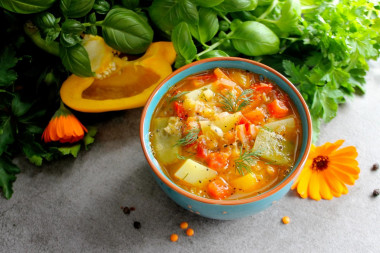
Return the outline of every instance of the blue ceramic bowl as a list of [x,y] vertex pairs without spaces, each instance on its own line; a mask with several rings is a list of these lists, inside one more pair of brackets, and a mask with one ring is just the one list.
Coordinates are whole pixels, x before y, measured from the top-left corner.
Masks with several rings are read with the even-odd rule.
[[[275,70],[261,63],[241,58],[226,57],[201,60],[185,66],[175,71],[164,80],[160,84],[151,95],[143,111],[140,127],[140,135],[142,147],[147,160],[151,166],[153,175],[158,183],[165,193],[179,205],[193,213],[210,218],[224,220],[230,220],[250,216],[263,210],[282,198],[289,190],[304,164],[308,155],[311,144],[312,126],[309,110],[304,100],[301,95],[291,82]],[[176,185],[163,171],[158,162],[153,155],[149,136],[152,117],[156,107],[161,99],[171,87],[183,79],[190,75],[211,69],[217,68],[215,67],[228,68],[233,68],[247,70],[264,76],[275,82],[284,92],[286,92],[296,107],[299,113],[302,125],[302,140],[300,153],[293,169],[288,176],[274,187],[263,193],[253,197],[237,200],[216,200],[204,198],[190,193]]]

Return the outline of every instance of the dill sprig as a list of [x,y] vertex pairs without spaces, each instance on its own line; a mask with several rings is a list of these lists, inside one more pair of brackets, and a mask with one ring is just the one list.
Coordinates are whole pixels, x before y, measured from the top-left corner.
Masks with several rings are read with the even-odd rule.
[[176,146],[185,146],[193,143],[198,139],[198,135],[200,131],[200,129],[198,128],[194,128],[190,130],[189,130],[187,134],[183,137],[177,141]]
[[239,158],[235,159],[235,169],[239,174],[244,175],[246,174],[244,173],[250,173],[252,172],[251,168],[252,164],[256,162],[259,158],[259,152],[248,151],[246,152],[241,152]]
[[223,106],[223,110],[224,109],[227,111],[235,113],[241,110],[246,106],[250,104],[251,100],[250,100],[254,91],[252,90],[254,89],[246,89],[237,97],[235,96],[237,95],[230,92],[229,91],[225,97],[222,93],[218,95],[222,98],[220,102]]
[[179,92],[179,93],[171,97],[169,101],[170,103],[178,100],[184,95],[190,92],[191,91],[182,91],[184,92]]

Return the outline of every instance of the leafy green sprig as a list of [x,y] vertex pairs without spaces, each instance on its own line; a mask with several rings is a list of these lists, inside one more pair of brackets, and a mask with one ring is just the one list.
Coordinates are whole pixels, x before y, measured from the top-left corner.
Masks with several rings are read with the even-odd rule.
[[237,97],[234,93],[230,92],[229,91],[227,95],[219,94],[221,93],[218,94],[221,99],[219,102],[223,106],[221,107],[227,111],[234,113],[239,111],[251,103],[251,98],[253,93],[253,89],[246,89],[238,96]]
[[184,146],[192,144],[197,141],[199,133],[200,133],[200,129],[198,128],[192,128],[187,132],[185,136],[178,140],[178,142],[174,145]]
[[252,171],[251,167],[253,166],[258,159],[259,161],[260,152],[248,151],[242,151],[241,150],[240,155],[237,159],[234,160],[235,169],[239,174],[244,175],[247,173],[251,173]]

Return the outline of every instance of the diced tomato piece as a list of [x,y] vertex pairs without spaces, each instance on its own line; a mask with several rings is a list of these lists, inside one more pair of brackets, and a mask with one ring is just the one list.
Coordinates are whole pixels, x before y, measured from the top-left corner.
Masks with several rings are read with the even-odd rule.
[[256,125],[252,124],[250,124],[248,129],[248,133],[252,139],[255,139],[258,133],[259,129]]
[[252,123],[243,115],[242,115],[239,120],[238,123],[238,125],[244,124],[246,128],[247,131],[249,127],[249,125]]
[[203,141],[199,141],[197,147],[197,157],[204,159],[206,159],[208,155],[208,151],[204,142]]
[[241,124],[243,125],[237,125],[236,128],[236,133],[237,137],[241,142],[241,143],[245,144],[249,141],[249,137],[247,135],[247,131],[245,125]]
[[289,108],[280,100],[278,99],[276,99],[267,105],[269,113],[273,116],[277,118],[281,118],[287,116],[289,112]]
[[211,198],[218,199],[218,200],[225,199],[230,196],[233,192],[233,191],[232,187],[222,178],[220,177],[215,180],[209,183],[207,187],[207,192]]
[[187,118],[187,114],[184,107],[182,102],[175,101],[173,104],[174,107],[174,111],[177,116],[182,119],[186,119]]
[[273,87],[273,85],[269,83],[258,83],[260,84],[256,84],[252,87],[255,91],[259,92],[263,92],[261,93],[265,92],[266,93],[272,91]]
[[263,108],[259,107],[257,107],[257,108],[253,110],[248,112],[244,112],[243,115],[251,122],[257,125],[263,122],[267,116],[267,115]]
[[219,172],[224,170],[227,166],[228,165],[228,161],[229,155],[225,153],[213,152],[215,153],[210,153],[207,157],[207,163],[208,167],[215,170]]

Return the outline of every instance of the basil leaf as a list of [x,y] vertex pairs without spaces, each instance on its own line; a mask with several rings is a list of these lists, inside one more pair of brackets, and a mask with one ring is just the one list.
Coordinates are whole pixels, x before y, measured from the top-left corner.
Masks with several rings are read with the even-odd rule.
[[29,14],[41,12],[51,7],[56,0],[28,0],[30,1],[22,0],[1,0],[0,3],[0,7],[2,7],[8,10],[9,11],[21,14]]
[[134,9],[138,7],[139,5],[139,0],[122,0],[121,3],[122,1],[122,6],[123,6],[128,9]]
[[85,30],[85,28],[83,24],[78,21],[71,19],[67,19],[62,25],[62,32],[65,33],[70,33],[79,34]]
[[64,47],[70,47],[74,46],[82,41],[81,37],[79,35],[75,34],[66,33],[62,33],[60,37],[60,44]]
[[117,8],[110,11],[105,18],[102,24],[102,32],[105,42],[113,48],[122,52],[132,54],[137,54],[145,52],[146,50],[152,42],[153,38],[153,31],[147,21],[133,11],[123,8]]
[[183,22],[182,22],[176,26],[173,30],[171,38],[174,47],[177,54],[182,56],[185,60],[186,64],[192,62],[195,58],[197,53],[197,49],[193,42],[191,34],[187,23]]
[[60,8],[64,15],[70,18],[79,18],[84,16],[90,12],[93,7],[95,0],[61,0],[60,4]]
[[65,47],[70,47],[76,45],[76,44],[81,42],[81,39],[80,35],[85,29],[84,25],[78,21],[71,19],[66,19],[64,23],[62,25],[62,33],[60,39],[60,43]]
[[103,0],[95,0],[95,2],[93,6],[93,8],[97,13],[105,15],[103,14],[105,14],[109,11],[111,7],[109,3],[107,1]]
[[224,0],[221,4],[214,7],[216,10],[224,12],[233,12],[249,10],[253,10],[257,7],[258,1],[259,0]]
[[216,34],[218,32],[219,26],[217,15],[215,11],[211,9],[207,8],[200,8],[199,11],[199,23],[194,25],[189,24],[190,31],[193,36],[201,43],[205,43],[211,40]]
[[169,35],[176,25],[183,21],[189,24],[194,24],[198,23],[199,18],[197,9],[195,4],[190,0],[155,0],[149,8],[149,14],[154,23],[163,31]]
[[60,32],[60,25],[59,27],[60,18],[54,18],[56,17],[52,14],[48,12],[43,12],[45,13],[38,14],[34,20],[35,23],[38,27],[40,31],[42,36],[47,42],[51,42],[53,41],[59,36]]
[[218,5],[222,3],[225,0],[194,0],[195,4],[202,7],[213,7]]
[[75,46],[69,47],[65,47],[61,45],[60,46],[59,55],[61,59],[63,64],[67,70],[78,76],[85,77],[89,77],[94,75],[92,71],[91,70],[91,66],[89,57],[87,52],[84,47],[80,44],[76,44]]
[[[92,25],[88,27],[87,28],[86,32],[93,35],[97,35],[97,27],[94,25]],[[95,24],[96,22],[97,21],[95,12],[92,12],[91,14],[87,16],[87,20],[92,24]]]
[[232,32],[230,38],[235,49],[241,53],[250,56],[258,56],[263,55],[274,54],[279,51],[279,46],[280,42],[278,37],[274,32],[264,25],[258,22],[252,21],[245,21]]
[[221,50],[212,50],[200,56],[200,59],[203,59],[215,57],[229,57],[229,55],[225,52]]

